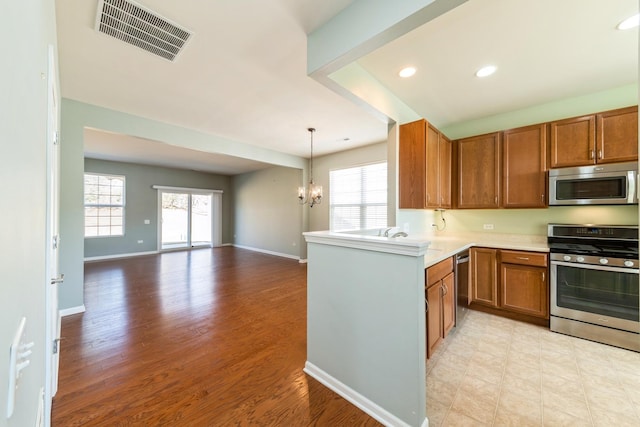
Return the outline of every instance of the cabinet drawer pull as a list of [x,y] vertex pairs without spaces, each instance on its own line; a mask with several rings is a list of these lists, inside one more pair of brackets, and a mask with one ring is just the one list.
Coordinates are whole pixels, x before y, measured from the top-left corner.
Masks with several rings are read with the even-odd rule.
[[529,259],[529,257],[516,257],[517,259],[522,260],[528,261]]

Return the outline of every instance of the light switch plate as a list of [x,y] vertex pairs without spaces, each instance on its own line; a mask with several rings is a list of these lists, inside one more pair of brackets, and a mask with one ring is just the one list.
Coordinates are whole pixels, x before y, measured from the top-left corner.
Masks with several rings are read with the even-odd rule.
[[15,393],[18,386],[18,383],[20,372],[18,368],[19,363],[22,363],[20,355],[25,327],[26,319],[24,316],[21,320],[10,347],[9,385],[7,405],[7,418],[11,417],[13,413],[15,404]]

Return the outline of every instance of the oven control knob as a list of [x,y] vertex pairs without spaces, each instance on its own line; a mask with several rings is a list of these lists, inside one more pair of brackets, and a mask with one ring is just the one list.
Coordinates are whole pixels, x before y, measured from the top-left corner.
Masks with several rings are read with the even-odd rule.
[[609,263],[609,260],[605,258],[601,258],[600,261],[601,264],[605,265]]
[[634,265],[633,261],[627,260],[625,261],[624,262],[624,266],[627,267],[633,267]]
[[583,262],[585,261],[584,257],[580,256],[579,255],[576,259],[577,262]]
[[571,261],[571,256],[567,255],[564,255],[563,260],[566,261]]

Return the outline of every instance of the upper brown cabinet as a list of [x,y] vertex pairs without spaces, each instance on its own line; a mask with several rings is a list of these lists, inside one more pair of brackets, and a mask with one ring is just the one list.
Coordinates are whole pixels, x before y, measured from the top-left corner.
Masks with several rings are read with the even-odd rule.
[[458,171],[457,208],[496,208],[500,207],[501,146],[501,132],[483,135],[457,140],[457,167]]
[[597,150],[596,157],[598,163],[608,163],[632,161],[637,160],[638,156],[638,106],[600,113],[596,115],[596,140]]
[[547,124],[541,124],[504,131],[502,147],[503,158],[502,167],[502,206],[506,208],[537,208],[546,206],[546,186]]
[[399,133],[399,153],[398,162],[399,172],[398,176],[399,182],[399,208],[416,209],[422,209],[426,207],[426,193],[425,189],[426,179],[426,120],[419,120],[414,122],[408,123],[400,126]]
[[551,122],[550,125],[551,168],[585,165],[595,163],[594,155],[595,145],[595,115],[580,117]]
[[422,119],[417,121],[405,124],[400,126],[399,147],[399,207],[413,209],[436,208],[451,208],[451,187],[450,183],[451,165],[451,142],[426,120]]
[[550,164],[552,168],[589,165],[600,163],[611,163],[636,160],[638,156],[638,123],[637,106],[590,115],[551,122],[550,127]]
[[451,141],[430,124],[427,124],[427,153],[426,208],[451,208]]

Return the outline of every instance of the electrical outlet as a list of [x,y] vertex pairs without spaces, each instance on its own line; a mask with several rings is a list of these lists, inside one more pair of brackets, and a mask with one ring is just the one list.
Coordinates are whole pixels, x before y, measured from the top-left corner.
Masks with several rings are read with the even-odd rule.
[[144,222],[145,225],[149,225],[150,224],[150,220],[149,219],[145,219]]
[[494,224],[483,224],[483,229],[486,230],[493,230],[494,228]]
[[138,240],[137,242],[138,244],[142,244],[143,242],[143,240]]

